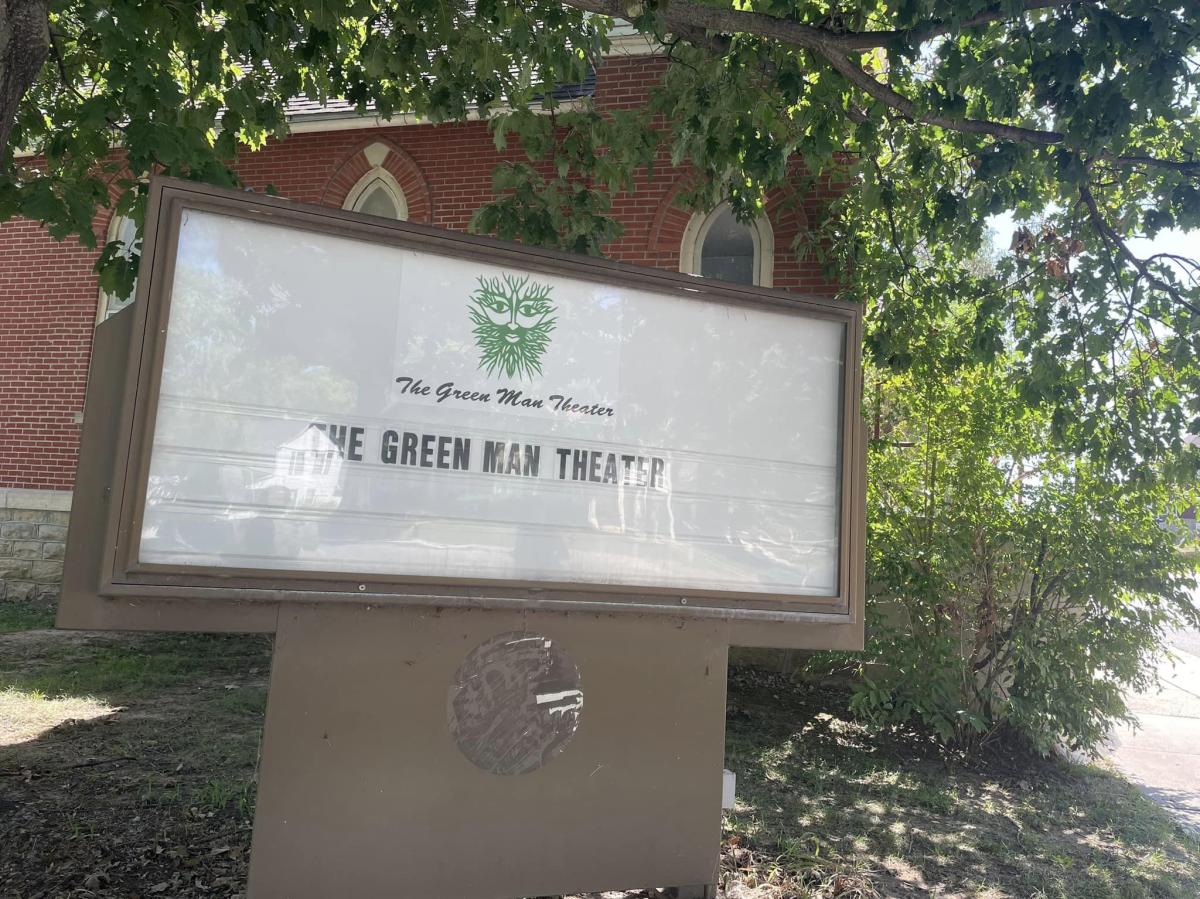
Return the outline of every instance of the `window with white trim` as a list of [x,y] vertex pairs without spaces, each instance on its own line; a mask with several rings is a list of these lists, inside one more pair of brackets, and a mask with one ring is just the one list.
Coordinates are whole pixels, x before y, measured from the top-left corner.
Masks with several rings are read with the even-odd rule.
[[723,203],[708,213],[696,213],[689,222],[681,242],[680,271],[729,282],[769,287],[773,284],[774,241],[771,225],[764,215],[747,224],[738,221],[728,203]]
[[408,210],[404,192],[396,180],[387,170],[377,166],[361,178],[350,191],[344,204],[345,209],[395,220],[407,220]]
[[[117,241],[120,245],[120,255],[127,260],[132,259],[134,253],[139,249],[140,241],[137,237],[135,221],[127,216],[114,216],[110,221],[107,232],[107,242]],[[128,297],[117,297],[102,289],[99,294],[97,318],[97,323],[104,321],[132,303],[136,290],[136,277]]]

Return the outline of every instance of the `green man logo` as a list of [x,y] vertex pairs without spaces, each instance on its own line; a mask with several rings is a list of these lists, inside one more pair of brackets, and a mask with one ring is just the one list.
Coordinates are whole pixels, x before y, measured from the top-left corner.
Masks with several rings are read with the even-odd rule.
[[526,278],[516,278],[506,274],[498,278],[479,278],[477,288],[471,296],[470,316],[475,326],[473,332],[481,354],[479,366],[490,375],[499,372],[511,378],[531,379],[542,371],[540,360],[546,349],[556,322],[554,315],[556,307],[550,300],[551,288]]

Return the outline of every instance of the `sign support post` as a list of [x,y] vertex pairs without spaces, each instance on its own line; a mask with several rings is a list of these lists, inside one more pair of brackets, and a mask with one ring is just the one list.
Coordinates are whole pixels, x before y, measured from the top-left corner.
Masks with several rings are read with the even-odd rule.
[[[578,613],[441,610],[350,605],[292,607],[281,614],[276,639],[251,861],[250,899],[305,899],[338,895],[473,899],[672,886],[700,895],[716,881],[720,832],[728,635],[725,622]],[[468,698],[475,707],[459,710],[504,746],[532,732],[514,755],[491,755],[482,762],[501,767],[522,755],[521,773],[492,773],[457,749],[452,726],[457,671],[473,651],[499,634],[549,643],[578,673],[580,723],[555,755],[544,709],[575,697],[541,703],[524,670],[495,657],[467,677],[487,682]]]

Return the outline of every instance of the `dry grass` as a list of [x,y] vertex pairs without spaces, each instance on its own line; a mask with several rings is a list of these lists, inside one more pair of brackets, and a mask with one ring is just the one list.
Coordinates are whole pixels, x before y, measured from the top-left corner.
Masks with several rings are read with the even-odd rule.
[[91,720],[114,713],[118,709],[89,697],[67,696],[49,697],[39,691],[24,691],[9,687],[0,691],[0,747],[33,740],[54,728],[62,725]]

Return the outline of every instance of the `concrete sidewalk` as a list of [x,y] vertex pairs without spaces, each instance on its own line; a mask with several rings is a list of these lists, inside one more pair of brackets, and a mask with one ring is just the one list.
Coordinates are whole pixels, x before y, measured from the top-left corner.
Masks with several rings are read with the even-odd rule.
[[1185,826],[1200,835],[1200,631],[1182,631],[1172,636],[1171,643],[1177,662],[1163,662],[1160,672],[1162,687],[1159,692],[1131,696],[1128,704],[1141,723],[1140,729],[1118,728],[1110,738],[1106,757],[1149,797],[1169,811]]

